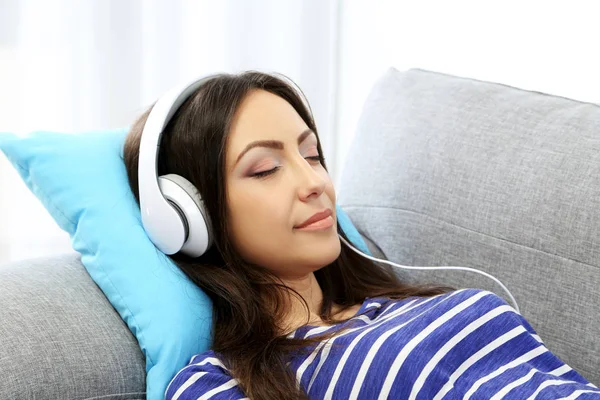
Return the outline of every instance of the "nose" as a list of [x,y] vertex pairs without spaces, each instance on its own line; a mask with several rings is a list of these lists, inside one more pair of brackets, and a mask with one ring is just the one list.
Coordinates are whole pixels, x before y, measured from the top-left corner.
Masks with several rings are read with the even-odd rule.
[[322,194],[325,189],[327,182],[324,176],[315,170],[315,167],[305,160],[303,158],[302,161],[297,169],[298,173],[298,195],[300,200],[305,202],[313,198],[317,198]]

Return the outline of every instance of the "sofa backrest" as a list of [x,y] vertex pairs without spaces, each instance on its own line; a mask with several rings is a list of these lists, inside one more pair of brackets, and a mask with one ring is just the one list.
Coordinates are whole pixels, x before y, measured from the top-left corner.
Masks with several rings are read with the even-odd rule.
[[[493,274],[505,284],[516,298],[522,314],[531,324],[551,351],[593,383],[600,384],[600,117],[600,106],[497,84],[421,70],[398,71],[392,68],[376,83],[365,104],[338,188],[338,200],[374,251],[399,264],[418,266],[468,266]],[[511,302],[498,285],[474,273],[453,271],[399,271],[400,276],[410,282],[434,282],[455,287],[475,287],[493,291]]]

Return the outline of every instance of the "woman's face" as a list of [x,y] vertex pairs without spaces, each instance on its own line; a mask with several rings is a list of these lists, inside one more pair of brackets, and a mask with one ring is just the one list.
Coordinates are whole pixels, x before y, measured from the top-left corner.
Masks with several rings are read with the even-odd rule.
[[[238,109],[233,120],[226,147],[226,184],[228,207],[228,224],[235,247],[246,261],[268,268],[282,279],[300,278],[334,261],[340,254],[340,242],[337,236],[336,200],[333,184],[327,172],[318,160],[317,138],[290,104],[280,97],[263,90],[253,90],[247,96]],[[332,215],[304,228],[299,226],[314,215],[328,209]]]

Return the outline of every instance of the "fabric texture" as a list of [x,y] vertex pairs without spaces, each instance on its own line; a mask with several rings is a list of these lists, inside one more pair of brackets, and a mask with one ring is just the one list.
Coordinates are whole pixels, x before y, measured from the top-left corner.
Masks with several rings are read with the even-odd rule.
[[[502,281],[514,295],[524,316],[533,326],[553,352],[593,383],[600,385],[600,320],[597,316],[600,303],[600,138],[600,106],[497,84],[421,70],[398,71],[392,68],[378,80],[366,101],[348,157],[338,190],[338,202],[348,213],[358,229],[388,259],[400,264],[418,266],[467,266],[491,273]],[[486,278],[469,272],[449,271],[401,271],[397,273],[408,282],[434,282],[456,287],[478,287],[505,296],[500,287]]]
[[0,399],[78,399],[137,400],[146,398],[144,357],[134,336],[84,268],[77,253],[21,261],[0,266],[0,342],[2,346],[0,361]]
[[[40,200],[61,228],[70,234],[74,250],[80,253],[82,263],[135,336],[146,358],[147,386],[147,399],[162,399],[167,382],[187,363],[191,356],[208,349],[211,341],[212,305],[208,296],[186,277],[169,258],[154,247],[143,230],[139,208],[130,189],[122,156],[122,150],[127,129],[69,134],[54,132],[34,132],[24,138],[9,134],[0,134],[0,148],[16,168],[27,185]],[[358,248],[368,253],[368,248],[342,209],[336,206],[337,217],[342,229]]]
[[[395,301],[384,297],[367,298],[355,317],[344,323],[326,327],[302,326],[287,337],[304,338],[313,337],[321,333],[348,328],[329,340],[310,347],[308,352],[296,354],[289,364],[298,382],[310,398],[321,399],[462,399],[485,400],[502,398],[525,399],[536,397],[542,399],[575,398],[579,393],[579,399],[600,399],[600,390],[550,352],[530,324],[501,298],[491,292],[475,289],[464,289],[429,298],[413,297]],[[170,400],[189,400],[207,397],[215,400],[246,397],[239,385],[215,352],[211,351],[193,357],[168,386],[166,398]]]

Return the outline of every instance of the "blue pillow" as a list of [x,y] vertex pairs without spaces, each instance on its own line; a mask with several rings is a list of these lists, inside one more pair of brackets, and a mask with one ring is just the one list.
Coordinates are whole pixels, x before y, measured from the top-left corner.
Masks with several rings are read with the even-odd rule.
[[[25,137],[0,132],[0,149],[5,153],[28,187],[39,199],[60,227],[69,233],[73,248],[81,254],[82,263],[135,336],[146,358],[147,396],[149,400],[162,399],[168,383],[177,372],[187,364],[192,356],[208,350],[211,344],[212,304],[209,297],[184,275],[169,258],[154,247],[143,229],[139,207],[130,188],[122,155],[122,151],[127,129],[70,134],[51,132],[35,132]],[[356,247],[368,253],[368,248],[344,211],[338,206],[336,210],[340,226]]]

